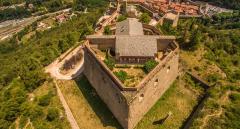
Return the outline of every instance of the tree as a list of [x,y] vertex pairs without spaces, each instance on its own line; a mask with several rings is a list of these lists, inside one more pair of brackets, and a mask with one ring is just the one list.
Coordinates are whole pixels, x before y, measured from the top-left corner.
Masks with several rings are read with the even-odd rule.
[[58,47],[60,48],[61,52],[65,52],[69,47],[69,44],[64,40],[59,40]]
[[123,20],[127,19],[127,17],[123,15],[119,15],[121,16],[118,16],[117,21],[118,22],[125,21]]
[[115,63],[114,59],[110,58],[108,58],[104,60],[104,62],[110,70],[114,70],[113,69],[115,65]]
[[153,60],[148,60],[150,61],[145,62],[144,66],[144,70],[148,73],[156,67],[159,63],[157,61]]
[[52,121],[58,118],[59,116],[59,112],[57,108],[49,108],[48,110],[47,119],[48,121]]
[[147,24],[151,21],[151,18],[148,13],[144,13],[140,16],[139,21],[144,23]]
[[109,26],[105,26],[104,29],[104,34],[107,35],[111,35],[112,34]]
[[127,80],[128,75],[125,71],[121,70],[118,72],[114,72],[114,73],[118,78],[121,82],[125,82],[126,78]]
[[198,46],[200,43],[202,36],[201,38],[201,34],[199,30],[197,29],[193,31],[191,36],[189,44],[189,48],[193,50],[196,50]]
[[48,106],[50,103],[50,101],[53,95],[51,91],[49,91],[49,93],[40,97],[39,100],[38,104],[42,106]]

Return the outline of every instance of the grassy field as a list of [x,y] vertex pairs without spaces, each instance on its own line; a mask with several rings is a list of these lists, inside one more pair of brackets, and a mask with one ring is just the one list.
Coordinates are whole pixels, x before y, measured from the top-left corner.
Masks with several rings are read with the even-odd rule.
[[206,51],[202,45],[199,49],[193,52],[189,51],[181,51],[180,57],[181,57],[182,64],[186,65],[183,67],[189,69],[186,69],[197,74],[203,79],[206,80],[208,80],[208,77],[213,74],[215,74],[219,76],[219,78],[226,78],[226,74],[215,64],[212,62],[208,60],[204,59],[204,55],[206,52]]
[[76,81],[58,81],[59,86],[71,110],[80,128],[81,129],[121,129],[121,127],[118,123],[117,121],[109,110],[106,106],[101,100],[98,96],[85,77],[81,77]]
[[[173,129],[180,128],[184,122],[190,114],[193,108],[197,103],[198,98],[202,95],[203,92],[201,88],[188,85],[183,77],[181,79],[175,82],[171,87],[164,95],[155,105],[145,116],[135,129]],[[121,129],[121,127],[116,120],[112,114],[98,96],[85,77],[81,77],[75,81],[58,81],[59,86],[77,121],[81,129]],[[154,125],[153,122],[165,117],[170,110],[174,114],[166,121],[161,125]]]
[[[152,108],[144,117],[139,123],[135,129],[176,129],[181,128],[182,125],[188,117],[193,109],[197,104],[199,98],[202,94],[204,90],[199,87],[194,87],[190,85],[184,81],[186,79],[182,78],[178,80],[166,91],[166,92],[161,98]],[[154,122],[158,121],[166,117],[169,112],[173,113],[172,114],[163,124],[154,124]]]

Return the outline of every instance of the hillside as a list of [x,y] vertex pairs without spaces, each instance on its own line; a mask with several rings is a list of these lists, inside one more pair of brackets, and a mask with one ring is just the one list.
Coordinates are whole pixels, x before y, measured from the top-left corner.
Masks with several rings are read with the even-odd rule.
[[[45,129],[68,129],[70,126],[64,114],[64,110],[57,95],[52,78],[45,74],[43,70],[47,66],[58,57],[72,47],[84,40],[86,35],[92,34],[98,20],[106,10],[107,0],[43,0],[27,0],[27,5],[33,4],[34,8],[30,11],[26,6],[13,9],[8,9],[0,10],[0,21],[18,18],[28,17],[38,12],[45,11],[46,13],[70,7],[77,12],[75,16],[70,20],[60,24],[56,24],[54,27],[44,31],[36,31],[36,23],[29,26],[9,39],[0,42],[0,125],[0,129],[14,128]],[[192,128],[223,128],[229,128],[233,129],[240,128],[240,68],[240,10],[233,13],[224,13],[212,16],[212,19],[204,18],[180,19],[178,27],[172,28],[170,24],[158,25],[157,29],[168,35],[175,35],[180,46],[180,64],[183,71],[195,72],[200,77],[211,85],[207,93],[209,97],[203,106],[203,109],[193,122]],[[72,111],[81,127],[102,128],[121,128],[119,124],[84,76],[75,80],[67,81],[58,81],[61,89],[66,98]],[[158,128],[152,123],[155,119],[160,118],[166,114],[170,109],[174,114],[166,124],[160,128],[180,128],[198,102],[203,93],[203,89],[188,76],[183,76],[178,79],[150,111],[139,124],[136,129],[144,128]],[[240,9],[240,0],[211,0],[214,4],[230,8]],[[22,3],[24,0],[0,0],[0,6],[5,6]],[[27,40],[21,40],[29,31],[26,30],[33,30],[34,34]],[[78,13],[86,8],[88,8],[88,13]]]
[[240,0],[199,0],[202,1],[209,2],[219,6],[227,8],[232,9],[240,10]]
[[0,22],[7,20],[18,19],[24,18],[32,16],[36,16],[44,14],[61,10],[68,8],[72,8],[75,10],[82,11],[87,8],[91,9],[91,8],[103,6],[103,5],[101,2],[101,0],[89,0],[85,1],[79,0],[72,1],[74,0],[40,0],[42,1],[36,0],[23,0],[17,1],[13,0],[11,1],[5,0],[1,0],[0,3]]
[[[23,124],[21,127],[25,125],[29,128],[35,128],[39,129],[48,128],[68,128],[69,126],[65,118],[62,119],[64,113],[59,105],[59,101],[56,96],[56,89],[52,85],[52,80],[43,72],[43,68],[49,64],[59,56],[59,55],[67,50],[77,42],[83,40],[84,36],[93,32],[93,27],[95,23],[105,10],[104,6],[97,8],[90,8],[89,14],[80,14],[72,19],[71,22],[64,23],[46,31],[38,32],[29,40],[23,44],[18,39],[22,34],[23,32],[18,33],[9,40],[6,40],[0,43],[0,60],[1,64],[0,79],[0,128],[7,129],[5,128],[20,126],[18,121]],[[106,4],[104,0],[99,0],[99,4],[105,5]],[[44,92],[40,89],[44,88],[46,91]],[[29,27],[35,27],[33,25]],[[47,86],[49,89],[45,89]],[[44,93],[38,93],[42,91]]]

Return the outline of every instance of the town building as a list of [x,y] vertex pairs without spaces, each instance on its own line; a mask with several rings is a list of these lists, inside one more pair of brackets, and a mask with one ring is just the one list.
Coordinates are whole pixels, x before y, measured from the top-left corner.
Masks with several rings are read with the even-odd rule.
[[177,27],[179,18],[179,13],[177,14],[171,13],[167,13],[162,17],[161,17],[159,21],[160,25],[167,24],[173,25],[171,26],[173,27]]
[[[140,23],[136,18],[129,18],[110,27],[114,35],[91,35],[87,36],[88,43],[84,46],[84,74],[95,89],[98,94],[114,115],[124,129],[133,129],[143,117],[171,85],[178,76],[179,48],[173,36],[163,36],[158,30],[152,26]],[[128,86],[117,78],[113,72],[104,62],[106,55],[101,53],[105,52],[115,60],[117,65],[129,65],[133,66],[137,65],[141,65],[150,60],[154,60],[158,62],[158,65],[151,71],[144,76],[136,85]]]

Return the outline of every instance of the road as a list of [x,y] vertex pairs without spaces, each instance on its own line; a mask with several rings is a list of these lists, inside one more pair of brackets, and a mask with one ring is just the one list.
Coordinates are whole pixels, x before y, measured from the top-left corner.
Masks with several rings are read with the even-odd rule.
[[27,18],[12,20],[5,21],[0,23],[0,41],[10,37],[22,30],[27,26],[32,24],[34,22],[41,18],[46,16],[50,16],[65,12],[68,12],[72,9],[70,8],[66,9],[65,9],[51,13],[49,13],[39,16],[32,16],[28,18]]

